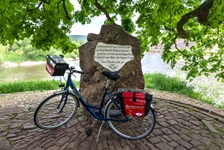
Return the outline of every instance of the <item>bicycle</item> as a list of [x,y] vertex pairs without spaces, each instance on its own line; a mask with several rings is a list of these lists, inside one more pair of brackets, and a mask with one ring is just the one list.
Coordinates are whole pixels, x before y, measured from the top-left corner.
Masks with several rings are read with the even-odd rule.
[[[150,134],[154,130],[156,120],[153,108],[151,104],[147,115],[142,118],[131,116],[127,116],[123,113],[121,103],[119,99],[116,95],[109,92],[109,87],[111,80],[115,81],[121,77],[120,71],[112,72],[107,71],[103,71],[101,74],[107,77],[107,81],[100,105],[98,106],[93,106],[86,102],[81,95],[73,82],[71,77],[75,73],[83,74],[85,72],[74,69],[76,67],[68,67],[66,74],[68,74],[65,87],[61,90],[53,93],[53,94],[42,101],[36,109],[34,116],[34,121],[36,125],[40,128],[45,129],[54,129],[66,124],[76,113],[81,101],[81,105],[96,119],[88,131],[87,129],[87,135],[91,135],[94,124],[97,119],[103,122],[100,127],[98,134],[97,139],[98,140],[102,125],[107,122],[110,128],[118,135],[126,139],[135,140],[144,138]],[[107,95],[109,98],[108,102],[105,101]],[[68,89],[71,88],[72,92]]]

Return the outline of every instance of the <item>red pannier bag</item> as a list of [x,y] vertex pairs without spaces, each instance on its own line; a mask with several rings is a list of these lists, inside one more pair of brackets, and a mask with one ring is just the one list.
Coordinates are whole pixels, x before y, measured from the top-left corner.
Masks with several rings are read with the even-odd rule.
[[136,92],[120,92],[122,93],[118,93],[118,97],[120,98],[121,104],[123,111],[124,114],[128,116],[143,117],[145,117],[148,113],[150,108],[150,104],[152,100],[152,95],[148,93]]
[[48,73],[52,76],[63,76],[65,72],[69,65],[59,56],[53,55],[47,55],[46,58],[47,62],[46,63],[46,69]]

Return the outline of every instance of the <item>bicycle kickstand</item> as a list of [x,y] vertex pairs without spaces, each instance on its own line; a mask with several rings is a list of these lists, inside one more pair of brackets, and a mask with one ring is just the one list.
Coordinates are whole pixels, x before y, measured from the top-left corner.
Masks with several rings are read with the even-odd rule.
[[102,128],[103,124],[104,126],[105,121],[102,121],[102,123],[99,129],[97,137],[96,142],[98,142],[99,138]]

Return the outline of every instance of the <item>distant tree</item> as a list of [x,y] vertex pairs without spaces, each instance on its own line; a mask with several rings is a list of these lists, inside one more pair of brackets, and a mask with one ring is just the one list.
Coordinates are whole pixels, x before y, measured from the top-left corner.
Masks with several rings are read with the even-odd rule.
[[[22,39],[33,36],[32,45],[39,49],[48,50],[52,46],[60,48],[65,52],[71,52],[76,47],[65,34],[69,33],[72,26],[75,22],[80,22],[83,24],[87,24],[91,22],[91,18],[104,14],[107,18],[106,23],[114,24],[120,15],[123,28],[131,34],[135,31],[142,43],[142,47],[143,51],[148,51],[150,46],[156,45],[160,43],[164,45],[164,49],[162,57],[166,62],[170,63],[173,68],[177,60],[181,58],[185,60],[185,64],[182,69],[188,71],[188,78],[193,78],[199,75],[208,75],[215,72],[217,78],[224,79],[224,41],[224,28],[223,24],[224,16],[224,0],[78,0],[82,10],[75,10],[75,7],[67,0],[18,0],[12,1],[10,0],[0,1],[0,42],[5,44],[8,43],[13,43],[15,39]],[[192,41],[195,45],[188,50],[178,48],[176,41],[181,38],[185,39],[186,46]],[[137,29],[132,18],[137,17],[136,25]],[[217,50],[212,50],[214,46],[217,46]],[[176,49],[170,49],[173,44]]]

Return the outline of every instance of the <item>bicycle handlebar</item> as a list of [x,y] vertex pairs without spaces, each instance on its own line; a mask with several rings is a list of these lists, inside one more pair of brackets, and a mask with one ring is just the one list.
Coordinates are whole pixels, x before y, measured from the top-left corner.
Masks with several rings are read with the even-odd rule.
[[74,70],[72,70],[72,73],[75,73],[84,74],[84,71]]
[[77,69],[73,66],[72,66],[68,69],[72,72],[70,73],[75,73],[84,74],[84,71],[75,70]]
[[[73,66],[72,66],[68,69],[72,72],[70,73],[75,73],[84,74],[84,71],[75,70],[77,69]],[[62,55],[58,55],[63,59],[64,59],[64,55],[60,54]]]

